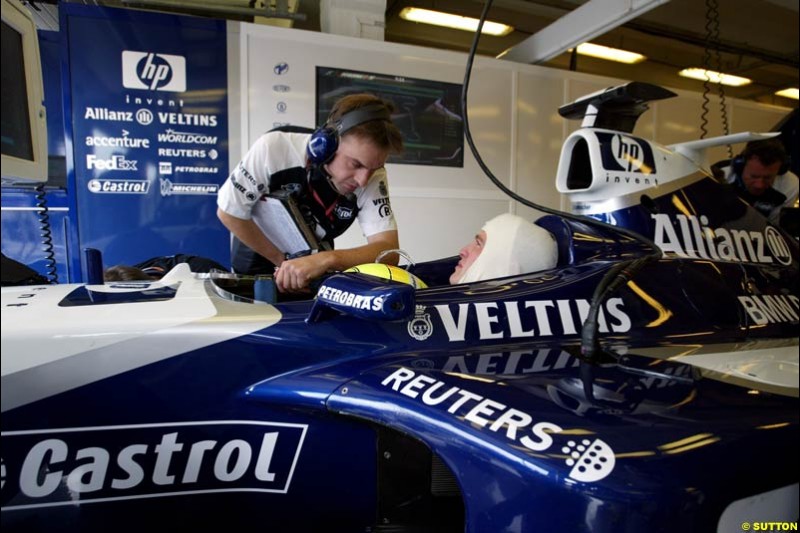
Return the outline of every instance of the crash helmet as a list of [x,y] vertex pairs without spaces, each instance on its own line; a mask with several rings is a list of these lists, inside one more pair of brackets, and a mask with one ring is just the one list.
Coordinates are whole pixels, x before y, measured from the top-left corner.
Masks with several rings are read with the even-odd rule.
[[416,289],[420,289],[427,288],[426,283],[416,276],[408,271],[398,267],[381,263],[366,263],[349,268],[344,272],[356,272],[380,278],[407,284],[412,286]]

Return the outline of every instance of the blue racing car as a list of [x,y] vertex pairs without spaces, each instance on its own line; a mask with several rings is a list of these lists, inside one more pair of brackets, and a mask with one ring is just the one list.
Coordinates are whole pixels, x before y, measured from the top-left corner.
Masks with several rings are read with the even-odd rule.
[[[555,269],[460,285],[448,284],[457,256],[407,267],[427,289],[358,272],[335,273],[324,279],[312,300],[269,304],[256,300],[253,279],[229,274],[194,274],[181,264],[158,281],[2,288],[2,526],[9,531],[234,531],[333,531],[729,532],[776,522],[795,527],[798,514],[798,242],[717,183],[693,158],[698,145],[661,146],[623,130],[585,125],[566,139],[556,184],[580,213],[611,222],[622,230],[583,217],[548,214],[535,221],[556,237],[559,255]],[[587,106],[642,104],[641,84],[569,105],[563,112],[583,114]]]

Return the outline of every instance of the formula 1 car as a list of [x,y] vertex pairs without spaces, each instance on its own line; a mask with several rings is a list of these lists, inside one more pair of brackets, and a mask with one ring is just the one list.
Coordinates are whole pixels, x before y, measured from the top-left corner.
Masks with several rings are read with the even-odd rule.
[[[193,274],[181,264],[157,282],[17,287],[2,289],[2,527],[11,531],[111,531],[190,530],[347,531],[728,532],[763,523],[798,520],[798,243],[713,179],[700,160],[703,147],[732,138],[666,147],[632,135],[632,111],[666,92],[654,86],[631,84],[577,101],[561,110],[567,116],[596,116],[566,139],[556,185],[573,200],[576,211],[611,221],[628,233],[575,216],[546,215],[536,221],[557,237],[560,258],[555,269],[463,285],[448,285],[457,256],[407,267],[429,286],[423,289],[361,273],[336,273],[324,279],[314,300],[269,304],[254,299],[254,280],[230,274]],[[664,255],[621,269],[655,253],[652,241]]]

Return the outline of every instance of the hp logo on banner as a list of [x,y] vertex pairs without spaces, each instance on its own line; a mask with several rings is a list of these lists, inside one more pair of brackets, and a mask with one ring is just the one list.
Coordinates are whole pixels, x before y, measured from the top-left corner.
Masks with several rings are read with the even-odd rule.
[[122,64],[123,86],[130,89],[139,89],[178,92],[186,92],[186,57],[166,54],[157,54],[144,52],[122,51]]

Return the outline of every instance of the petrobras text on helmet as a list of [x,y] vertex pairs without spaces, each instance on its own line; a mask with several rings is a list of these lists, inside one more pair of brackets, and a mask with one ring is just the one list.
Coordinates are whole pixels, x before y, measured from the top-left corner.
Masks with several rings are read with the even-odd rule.
[[383,308],[384,298],[381,296],[364,296],[323,285],[318,289],[317,297],[326,300],[357,309],[370,309],[375,311],[379,311]]

